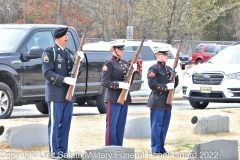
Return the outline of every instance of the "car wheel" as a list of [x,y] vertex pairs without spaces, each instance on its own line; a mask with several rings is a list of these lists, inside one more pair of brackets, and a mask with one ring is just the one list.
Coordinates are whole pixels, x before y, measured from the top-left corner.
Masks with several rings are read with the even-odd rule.
[[86,101],[89,106],[97,106],[96,100],[88,100]]
[[191,106],[196,109],[204,109],[208,106],[209,102],[199,102],[189,101]]
[[201,60],[197,60],[196,63],[196,65],[201,64],[204,62]]
[[86,105],[85,104],[86,100],[81,98],[80,98],[76,100],[77,104],[80,106]]
[[100,114],[105,114],[106,113],[106,109],[104,101],[106,96],[107,90],[108,89],[104,87],[101,95],[97,96],[96,101],[98,110]]
[[14,104],[14,99],[13,94],[10,88],[4,83],[0,82],[0,102],[1,100],[0,107],[0,119],[6,119],[10,117],[12,113]]
[[38,111],[43,114],[48,114],[48,107],[47,103],[38,103],[36,104],[35,104]]

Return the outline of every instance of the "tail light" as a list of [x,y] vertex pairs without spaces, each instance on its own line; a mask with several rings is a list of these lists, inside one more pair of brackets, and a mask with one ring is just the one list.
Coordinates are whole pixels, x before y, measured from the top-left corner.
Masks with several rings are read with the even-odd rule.
[[138,59],[137,61],[139,73],[142,74],[142,59]]
[[[139,74],[142,74],[142,59],[138,59],[137,62],[138,70]],[[127,61],[131,64],[132,60]]]

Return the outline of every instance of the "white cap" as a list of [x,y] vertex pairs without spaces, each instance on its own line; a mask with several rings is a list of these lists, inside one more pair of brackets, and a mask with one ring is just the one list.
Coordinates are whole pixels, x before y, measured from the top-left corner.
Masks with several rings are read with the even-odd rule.
[[162,46],[158,48],[157,48],[153,51],[154,53],[155,54],[159,52],[163,53],[164,54],[168,54],[169,48],[168,50],[169,45],[167,44]]
[[125,49],[125,42],[128,41],[124,39],[122,40],[117,40],[109,42],[109,44],[112,46],[110,47],[115,47],[121,49]]

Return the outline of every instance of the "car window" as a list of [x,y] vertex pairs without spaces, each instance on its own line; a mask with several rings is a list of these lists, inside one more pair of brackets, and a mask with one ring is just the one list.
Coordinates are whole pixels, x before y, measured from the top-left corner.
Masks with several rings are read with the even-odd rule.
[[214,47],[212,46],[207,46],[204,51],[206,53],[214,53]]
[[5,37],[0,39],[0,51],[3,52],[16,51],[16,50],[19,46],[22,40],[27,34],[30,31],[25,29],[20,29],[0,28],[0,33],[1,37]]
[[[142,46],[142,48],[140,52],[142,57],[142,60],[146,61],[149,60],[156,60],[155,55],[153,53],[152,49],[148,46]],[[133,46],[133,50],[136,51],[137,51],[138,47],[139,46]]]
[[68,36],[68,40],[67,47],[72,50],[71,51],[75,52],[74,53],[77,51],[76,45],[71,32],[67,32],[69,33]]
[[209,62],[210,63],[225,64],[240,64],[240,48],[227,48],[223,50],[213,57]]
[[30,39],[26,45],[26,47],[24,47],[24,51],[30,51],[31,47],[35,46],[39,46],[43,48],[44,49],[45,49],[51,45],[55,44],[54,43],[54,40],[51,32],[50,30],[48,31],[43,31],[34,33],[34,34]]
[[[112,52],[110,51],[85,51],[85,53],[86,53],[88,57],[88,61],[91,62],[99,62],[99,60],[104,60],[104,61],[108,59],[112,56]],[[121,58],[128,61],[133,59],[135,55],[135,52],[133,51],[126,50]],[[140,59],[142,58],[140,53],[138,56],[139,60]],[[101,56],[101,59],[99,59],[99,56]]]
[[125,50],[134,51],[133,46],[127,46],[126,45]]
[[200,52],[202,50],[203,46],[204,45],[200,45],[196,47],[194,51],[195,52]]
[[219,52],[221,49],[217,46],[215,46],[214,49],[213,53],[215,54]]
[[225,49],[227,46],[220,46],[221,50]]
[[[175,59],[176,54],[177,52],[177,48],[173,47],[169,49],[169,57],[168,55],[169,59]],[[180,51],[180,53],[181,53],[181,52]]]

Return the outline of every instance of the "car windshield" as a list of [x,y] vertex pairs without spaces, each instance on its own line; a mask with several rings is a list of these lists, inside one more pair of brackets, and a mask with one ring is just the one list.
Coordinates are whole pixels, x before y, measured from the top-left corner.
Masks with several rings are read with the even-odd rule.
[[228,47],[226,48],[218,53],[218,54],[211,58],[207,63],[222,64],[240,64],[240,48],[238,47],[239,48],[233,47]]
[[12,29],[6,28],[7,29],[3,28],[0,28],[0,33],[1,37],[0,42],[0,52],[9,52],[16,51],[16,50],[24,36],[29,32],[29,30],[23,29],[15,29],[17,28]]

